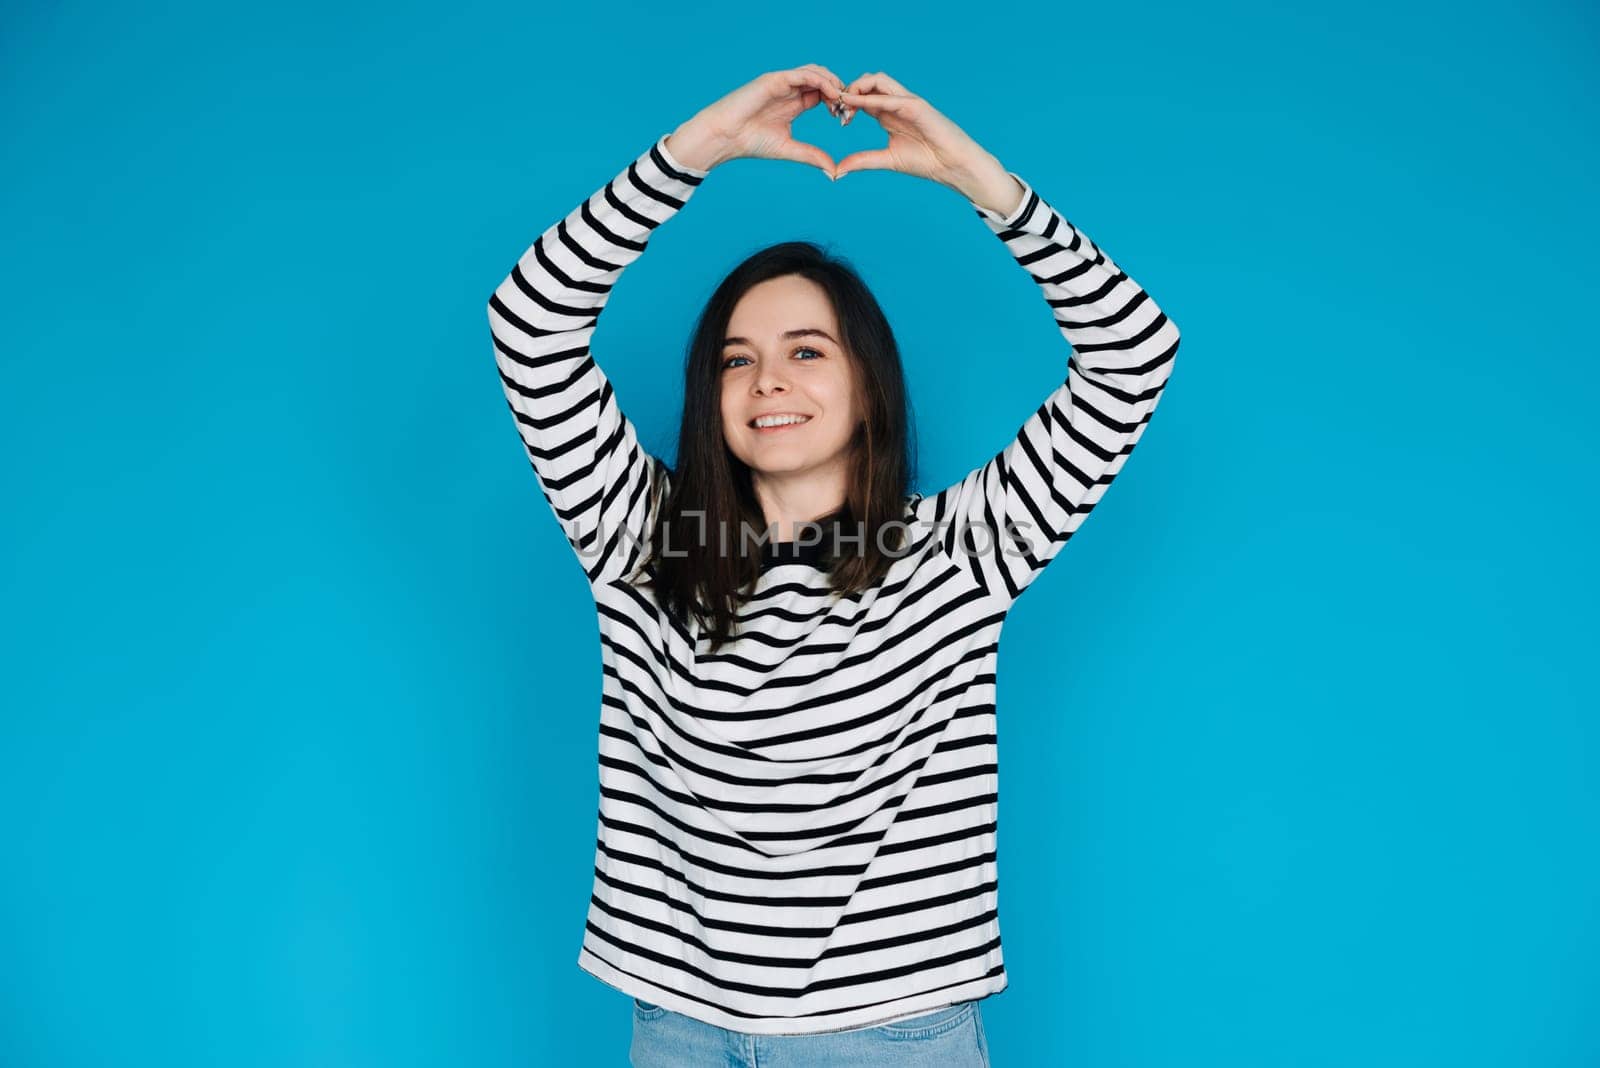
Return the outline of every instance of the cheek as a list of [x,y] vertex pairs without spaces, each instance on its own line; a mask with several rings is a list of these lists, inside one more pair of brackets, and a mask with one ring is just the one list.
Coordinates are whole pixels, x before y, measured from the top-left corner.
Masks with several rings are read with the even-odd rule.
[[833,396],[832,406],[844,416],[852,425],[862,418],[862,408],[859,395],[852,380],[846,379],[833,384],[832,390]]
[[829,378],[820,388],[825,392],[827,401],[830,407],[842,410],[847,410],[853,399],[854,389],[852,380],[844,374],[839,374]]

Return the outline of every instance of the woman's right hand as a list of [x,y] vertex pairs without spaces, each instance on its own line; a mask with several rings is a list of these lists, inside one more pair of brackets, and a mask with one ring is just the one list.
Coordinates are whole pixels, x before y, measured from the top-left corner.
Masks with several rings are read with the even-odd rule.
[[[672,155],[684,164],[704,171],[734,158],[782,159],[814,165],[833,178],[835,161],[818,147],[792,139],[791,125],[798,116],[825,98],[833,111],[845,85],[834,73],[817,64],[806,64],[796,68],[765,73],[698,112],[669,135],[667,146]],[[843,123],[847,114],[840,109],[835,112]]]

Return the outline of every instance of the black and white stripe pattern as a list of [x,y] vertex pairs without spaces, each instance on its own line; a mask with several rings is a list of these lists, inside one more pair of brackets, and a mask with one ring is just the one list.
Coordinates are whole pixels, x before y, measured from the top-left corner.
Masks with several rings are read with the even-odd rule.
[[[620,272],[642,252],[653,230],[680,210],[706,175],[672,158],[662,138],[536,240],[489,300],[489,316],[501,382],[539,484],[589,575],[601,626],[603,675],[599,740],[600,804],[594,887],[578,964],[625,993],[720,1026],[758,1034],[814,1034],[908,1018],[1005,988],[997,915],[995,673],[998,636],[1008,608],[1067,541],[1119,471],[1153,413],[1177,352],[1178,331],[1146,293],[1025,183],[1022,204],[1007,218],[973,206],[1039,286],[1071,347],[1067,376],[999,454],[935,496],[908,498],[914,545],[879,585],[857,596],[835,597],[811,554],[764,566],[738,641],[713,655],[697,627],[679,628],[636,580],[654,492],[672,473],[644,451],[588,347],[596,321]],[[1017,538],[1004,552],[975,527]]]

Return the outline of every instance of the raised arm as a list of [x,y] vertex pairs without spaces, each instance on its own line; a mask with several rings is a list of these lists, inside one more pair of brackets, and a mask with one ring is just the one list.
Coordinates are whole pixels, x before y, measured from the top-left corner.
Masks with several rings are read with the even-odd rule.
[[1148,424],[1171,373],[1179,341],[1179,330],[1140,286],[1018,176],[1011,173],[1023,190],[1021,205],[1008,216],[974,203],[977,213],[1034,280],[1071,348],[1066,376],[1000,452],[938,495],[926,506],[937,519],[952,524],[944,530],[945,546],[992,592],[1011,604],[1065,545],[1119,473]]
[[671,475],[663,462],[645,452],[590,350],[591,335],[621,272],[643,252],[653,231],[682,208],[713,166],[730,159],[749,157],[788,159],[832,170],[832,159],[815,147],[794,141],[787,134],[793,118],[825,97],[835,100],[842,82],[823,67],[808,66],[763,75],[706,108],[655,143],[617,175],[540,235],[489,297],[488,314],[498,368],[505,395],[540,486],[593,585],[631,573],[645,549],[653,522],[652,503],[664,496]]
[[841,97],[846,106],[870,113],[891,136],[887,147],[846,156],[837,170],[889,169],[935,180],[962,194],[1037,284],[1071,350],[1065,380],[1053,390],[1005,448],[950,487],[919,503],[917,519],[936,524],[947,553],[1008,607],[1059,552],[1121,470],[1156,407],[1171,372],[1179,340],[1179,330],[1146,293],[1081,232],[1044,201],[1021,176],[1008,171],[949,120],[886,74],[859,77]]
[[658,482],[668,477],[664,463],[642,450],[633,425],[621,410],[611,384],[590,353],[590,339],[619,274],[642,253],[653,230],[682,208],[707,173],[674,158],[663,135],[627,167],[536,239],[489,298],[488,315],[501,383],[538,483],[593,584],[626,573],[634,565],[649,528],[649,510]]

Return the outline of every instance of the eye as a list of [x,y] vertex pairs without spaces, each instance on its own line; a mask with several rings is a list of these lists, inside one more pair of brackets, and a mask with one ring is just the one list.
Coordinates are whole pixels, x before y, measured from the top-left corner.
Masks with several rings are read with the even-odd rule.
[[[793,354],[798,356],[802,353],[811,353],[816,358],[825,358],[825,353],[812,347],[803,346],[796,349]],[[736,355],[724,360],[722,366],[723,370],[732,369],[735,365],[734,360],[748,360],[748,356]],[[814,362],[814,360],[805,360],[802,362]]]

